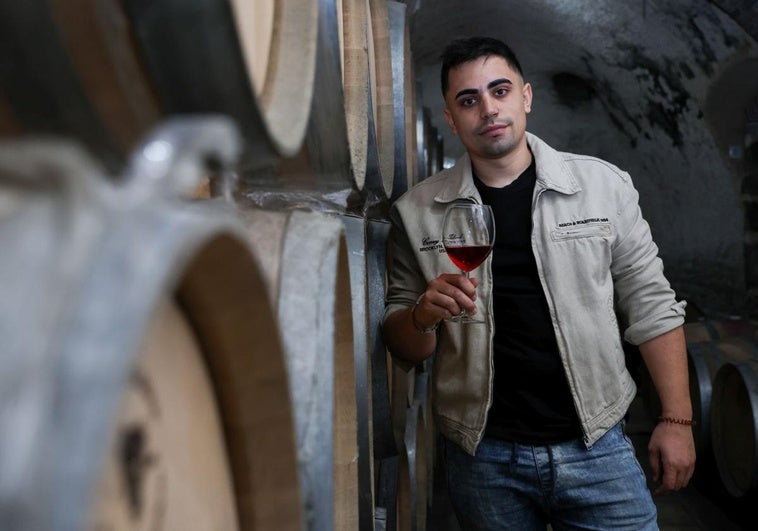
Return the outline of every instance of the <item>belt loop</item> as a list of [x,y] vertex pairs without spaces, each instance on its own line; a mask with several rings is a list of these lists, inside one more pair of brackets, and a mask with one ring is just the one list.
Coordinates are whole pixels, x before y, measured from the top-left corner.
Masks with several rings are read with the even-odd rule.
[[552,493],[556,480],[556,466],[554,460],[553,449],[553,445],[549,444],[547,446],[549,460],[550,474],[550,490]]
[[515,467],[518,463],[517,447],[517,443],[515,442],[511,442],[511,456],[509,464],[509,468],[511,473],[513,473]]

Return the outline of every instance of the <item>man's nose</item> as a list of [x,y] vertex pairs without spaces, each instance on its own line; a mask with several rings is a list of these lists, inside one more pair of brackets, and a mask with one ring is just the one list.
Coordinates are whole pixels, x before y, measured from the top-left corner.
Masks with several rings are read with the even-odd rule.
[[491,97],[485,96],[481,100],[481,118],[485,119],[497,116],[498,112],[497,106]]

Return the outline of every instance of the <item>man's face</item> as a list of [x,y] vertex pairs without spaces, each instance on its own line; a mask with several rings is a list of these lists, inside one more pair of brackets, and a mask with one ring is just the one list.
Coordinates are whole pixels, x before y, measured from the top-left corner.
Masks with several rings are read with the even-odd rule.
[[519,74],[509,66],[506,60],[498,56],[479,57],[449,70],[449,86],[445,96],[447,107],[444,112],[445,118],[453,133],[458,135],[472,158],[499,158],[507,155],[525,143],[526,116],[531,110],[532,95],[531,86],[525,83]]

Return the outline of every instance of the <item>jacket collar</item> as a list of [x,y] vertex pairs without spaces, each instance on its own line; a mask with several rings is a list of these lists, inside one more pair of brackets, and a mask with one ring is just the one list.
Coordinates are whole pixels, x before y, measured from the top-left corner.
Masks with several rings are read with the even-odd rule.
[[542,140],[536,136],[527,132],[527,142],[532,152],[536,162],[537,180],[537,186],[566,194],[573,194],[582,190],[577,182],[565,161],[564,154],[554,149]]
[[[567,194],[572,194],[581,190],[565,161],[561,153],[551,147],[535,135],[527,132],[527,142],[536,162],[537,186],[544,189],[548,189]],[[461,198],[482,202],[473,180],[472,166],[469,155],[465,153],[452,168],[445,171],[440,177],[444,175],[445,183],[435,197],[435,202],[448,203]]]

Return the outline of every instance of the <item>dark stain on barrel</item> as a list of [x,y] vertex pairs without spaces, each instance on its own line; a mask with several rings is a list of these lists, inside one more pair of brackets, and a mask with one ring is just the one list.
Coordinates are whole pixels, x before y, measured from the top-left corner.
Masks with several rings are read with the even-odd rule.
[[155,458],[147,450],[148,443],[144,427],[138,423],[126,426],[122,429],[119,438],[119,459],[131,517],[138,520],[141,516],[144,505],[144,486],[147,469],[155,462]]

